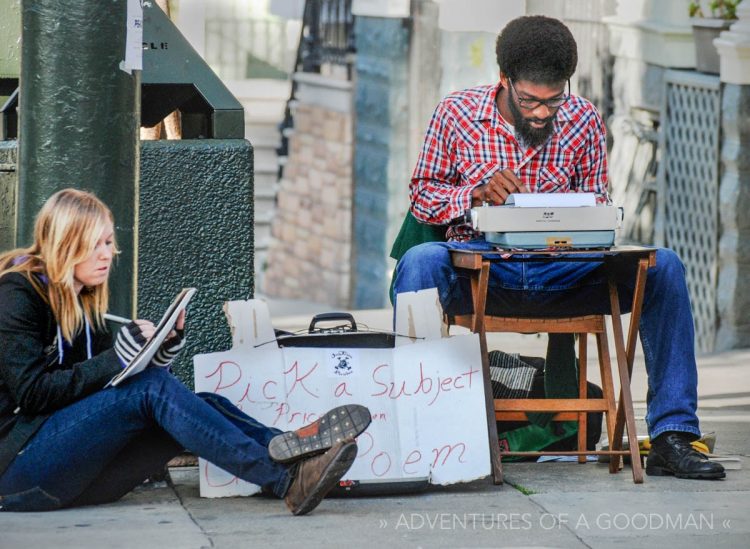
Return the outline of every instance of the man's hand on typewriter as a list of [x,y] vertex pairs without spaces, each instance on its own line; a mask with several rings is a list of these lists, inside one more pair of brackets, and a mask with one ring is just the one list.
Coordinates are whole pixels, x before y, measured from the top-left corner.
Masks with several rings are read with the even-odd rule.
[[493,205],[501,205],[505,203],[509,195],[513,193],[526,193],[528,190],[518,177],[509,169],[505,169],[492,175],[488,183],[478,187],[472,191],[472,206],[479,206],[485,203]]

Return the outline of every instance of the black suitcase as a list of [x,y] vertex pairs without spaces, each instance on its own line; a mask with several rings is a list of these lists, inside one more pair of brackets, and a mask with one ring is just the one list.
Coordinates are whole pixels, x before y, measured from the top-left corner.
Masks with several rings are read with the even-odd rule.
[[[295,333],[277,330],[276,334],[279,347],[311,347],[315,348],[326,347],[376,348],[395,348],[395,333],[391,332],[368,331],[359,331],[353,315],[343,312],[329,312],[315,315],[312,319],[307,332]],[[335,325],[326,327],[318,327],[318,323],[324,323],[339,322]]]

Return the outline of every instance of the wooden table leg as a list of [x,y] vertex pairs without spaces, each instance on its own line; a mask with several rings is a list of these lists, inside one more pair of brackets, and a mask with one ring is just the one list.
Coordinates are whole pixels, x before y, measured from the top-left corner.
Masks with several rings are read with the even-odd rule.
[[[627,344],[625,352],[626,353],[628,376],[632,378],[632,372],[634,361],[636,343],[643,303],[648,266],[654,263],[654,255],[645,258],[641,258],[638,263],[631,315],[628,331],[628,335]],[[618,406],[617,420],[615,426],[615,436],[621,441],[625,422],[622,398],[622,392]]]
[[[609,289],[613,330],[620,383],[620,396],[615,431],[612,442],[612,449],[617,451],[621,449],[623,422],[627,428],[628,441],[634,482],[638,484],[643,483],[643,470],[641,466],[639,448],[636,433],[635,422],[630,384],[630,376],[623,332],[619,303],[619,296],[615,282],[609,277]],[[615,459],[619,464],[619,456],[612,456],[611,459]],[[620,421],[621,416],[624,416],[624,422]],[[633,311],[633,316],[638,311]]]
[[473,319],[473,331],[479,335],[481,357],[482,361],[482,372],[484,383],[485,403],[488,426],[488,435],[491,464],[494,484],[498,485],[503,483],[503,476],[495,416],[494,399],[491,383],[485,325],[484,321],[489,275],[490,263],[484,260],[480,270],[471,272],[471,286],[474,310]]
[[[614,439],[617,411],[617,406],[615,402],[614,389],[614,384],[612,372],[612,366],[607,336],[606,323],[602,332],[597,335],[597,343],[603,393],[607,405],[606,418],[607,433],[609,448],[614,451]],[[609,466],[609,470],[612,474],[617,473],[620,467],[620,456],[610,456]]]

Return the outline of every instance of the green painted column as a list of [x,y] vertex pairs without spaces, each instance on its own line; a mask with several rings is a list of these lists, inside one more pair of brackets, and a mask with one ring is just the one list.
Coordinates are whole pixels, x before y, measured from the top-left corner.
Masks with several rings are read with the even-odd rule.
[[18,245],[27,245],[32,241],[34,217],[45,200],[60,188],[73,187],[93,191],[109,205],[115,215],[118,243],[122,252],[116,261],[112,276],[111,310],[127,317],[134,312],[135,204],[139,158],[138,135],[140,112],[140,70],[130,74],[118,68],[125,55],[127,0],[77,0],[73,2],[58,0],[21,0],[22,31],[19,132]]

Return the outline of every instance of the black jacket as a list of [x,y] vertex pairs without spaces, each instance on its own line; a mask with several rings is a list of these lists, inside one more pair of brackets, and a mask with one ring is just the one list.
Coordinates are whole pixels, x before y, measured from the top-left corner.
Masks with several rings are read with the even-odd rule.
[[108,332],[92,332],[92,358],[87,360],[86,335],[82,330],[74,339],[72,347],[65,347],[62,364],[58,364],[57,326],[52,311],[25,276],[18,273],[8,273],[0,278],[0,474],[2,474],[15,456],[53,412],[101,389],[123,367],[112,347],[112,338]]

